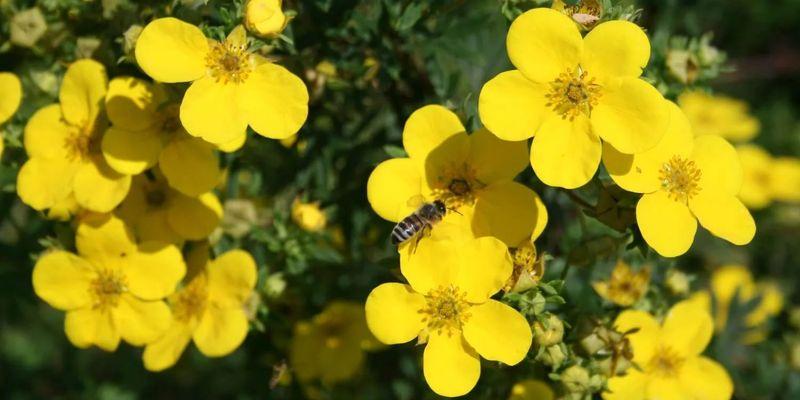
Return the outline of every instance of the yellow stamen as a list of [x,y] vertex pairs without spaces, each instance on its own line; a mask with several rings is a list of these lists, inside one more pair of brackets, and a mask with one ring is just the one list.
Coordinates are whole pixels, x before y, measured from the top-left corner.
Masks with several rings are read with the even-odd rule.
[[453,165],[443,169],[442,173],[435,180],[432,196],[444,202],[448,209],[458,209],[464,205],[470,205],[474,204],[476,197],[476,190],[483,188],[485,185],[476,178],[476,170],[469,165],[465,163],[458,165]]
[[106,310],[117,306],[121,294],[127,291],[127,280],[125,276],[121,271],[113,269],[101,269],[98,273],[94,280],[90,283],[90,293],[93,300],[94,307],[102,310]]
[[252,70],[252,66],[246,44],[237,44],[226,42],[221,43],[214,43],[206,58],[206,63],[212,76],[219,82],[226,84],[230,83],[239,84],[245,81]]
[[201,315],[205,307],[207,296],[206,282],[203,276],[197,276],[186,286],[177,293],[171,301],[173,316],[177,321],[186,322]]
[[702,175],[701,171],[694,162],[678,155],[672,157],[669,161],[663,164],[659,176],[663,189],[666,190],[670,198],[679,202],[685,203],[700,192],[699,182]]
[[588,72],[569,69],[565,72],[560,74],[555,81],[550,83],[550,92],[544,96],[548,99],[546,106],[551,108],[564,119],[568,119],[571,121],[581,114],[589,116],[594,106],[596,106],[601,93],[601,86],[595,82],[595,77],[588,77]]
[[679,355],[675,350],[667,346],[659,346],[656,350],[653,356],[647,366],[647,371],[662,377],[673,377],[677,376],[684,362],[684,358]]
[[462,292],[456,287],[451,285],[447,287],[442,286],[436,289],[430,291],[426,298],[426,306],[417,312],[423,315],[423,322],[427,324],[428,330],[440,334],[445,333],[449,336],[461,331],[462,326],[471,316],[468,310],[471,306],[466,300],[466,292]]
[[78,130],[76,130],[64,139],[63,146],[66,150],[68,159],[74,161],[87,160],[91,154],[93,144],[92,135]]

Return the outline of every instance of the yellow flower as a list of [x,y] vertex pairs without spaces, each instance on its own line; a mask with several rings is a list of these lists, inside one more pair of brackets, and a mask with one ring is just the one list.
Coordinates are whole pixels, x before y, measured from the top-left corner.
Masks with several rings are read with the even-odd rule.
[[592,285],[596,292],[603,298],[623,307],[630,307],[643,297],[648,290],[650,277],[650,268],[646,267],[642,268],[638,271],[634,272],[628,264],[620,260],[614,268],[608,281],[602,281],[594,282]]
[[578,4],[572,5],[568,5],[562,0],[554,0],[551,8],[564,14],[572,19],[583,29],[591,29],[603,15],[603,6],[600,0],[583,0]]
[[772,166],[771,183],[771,192],[774,199],[787,202],[800,202],[800,159],[792,157],[778,157],[773,160]]
[[368,183],[368,200],[377,214],[388,221],[396,222],[413,213],[420,204],[414,204],[413,199],[423,199],[428,202],[441,199],[449,209],[459,212],[448,212],[441,224],[463,226],[475,236],[494,236],[502,240],[509,246],[515,246],[535,232],[536,237],[545,228],[548,213],[536,192],[512,180],[527,166],[525,142],[504,142],[483,129],[469,135],[455,114],[442,106],[430,105],[417,110],[407,119],[403,133],[403,145],[409,157],[390,159],[379,164],[371,174]]
[[[718,268],[713,272],[710,285],[714,300],[715,327],[718,332],[724,330],[727,324],[731,306],[734,301],[742,307],[758,298],[760,299],[754,308],[745,316],[744,325],[748,329],[741,340],[745,343],[756,343],[764,340],[767,334],[764,324],[770,318],[778,315],[783,308],[784,301],[782,293],[775,283],[767,282],[755,283],[749,270],[745,266],[737,265],[726,265]],[[711,297],[708,291],[700,291],[691,296],[690,300],[696,302],[710,312],[712,311],[712,304]]]
[[324,229],[327,223],[327,218],[325,212],[319,208],[319,202],[305,203],[301,202],[299,198],[296,198],[292,204],[291,215],[294,222],[304,230],[311,232],[318,232]]
[[219,224],[223,214],[222,206],[216,195],[212,192],[207,192],[197,197],[189,197],[169,187],[164,179],[158,175],[152,179],[144,175],[134,177],[131,189],[128,195],[116,211],[117,215],[133,228],[134,233],[139,240],[156,240],[179,244],[186,240],[199,240],[206,239]]
[[479,97],[479,112],[481,120],[487,128],[501,139],[517,141],[534,137],[531,149],[530,162],[539,179],[547,185],[568,188],[576,188],[588,182],[597,170],[603,148],[613,148],[624,154],[635,154],[651,149],[661,140],[668,123],[668,109],[660,93],[650,84],[639,78],[650,57],[650,43],[641,28],[627,21],[611,21],[600,24],[583,38],[572,20],[553,9],[537,8],[521,15],[512,24],[508,32],[507,47],[511,62],[517,69],[501,73],[484,85]]
[[535,242],[541,232],[535,231],[530,238],[524,240],[514,248],[510,249],[513,262],[513,271],[504,288],[505,292],[520,292],[531,288],[537,284],[543,277],[545,272],[545,259],[537,253]]
[[639,368],[630,368],[624,376],[614,377],[608,380],[608,392],[602,393],[605,400],[685,399],[724,400],[732,398],[733,384],[729,375],[722,365],[711,359],[701,355],[711,339],[713,332],[713,323],[710,315],[701,307],[692,302],[684,301],[673,306],[661,324],[652,316],[646,312],[635,310],[626,310],[618,316],[615,322],[616,329],[621,332],[637,329],[639,330],[627,336],[633,350],[633,360]]
[[622,154],[611,148],[606,148],[603,155],[604,163],[610,175],[619,186],[628,191],[644,194],[637,204],[636,216],[639,227],[646,242],[662,256],[673,257],[686,253],[693,242],[698,222],[714,235],[737,245],[749,244],[756,231],[754,220],[747,209],[737,197],[742,185],[742,169],[735,148],[718,136],[706,135],[693,138],[688,121],[679,108],[672,103],[668,103],[671,117],[668,131],[658,146],[642,154],[632,155]]
[[364,360],[364,350],[370,350],[380,346],[367,328],[363,304],[341,301],[333,301],[322,312],[308,321],[302,321],[295,325],[290,354],[291,364],[301,382],[319,378],[326,385],[351,379],[360,369]]
[[244,20],[248,30],[260,36],[273,37],[280,35],[287,25],[290,19],[282,11],[282,0],[248,0],[245,6],[245,13]]
[[37,210],[48,209],[64,203],[72,194],[80,207],[97,212],[109,212],[121,202],[130,188],[131,176],[115,172],[105,161],[100,150],[100,139],[106,123],[101,111],[107,88],[107,79],[104,67],[96,61],[85,59],[74,62],[68,69],[61,85],[59,96],[60,104],[52,104],[37,111],[28,122],[24,134],[24,147],[30,159],[20,169],[17,184],[17,191],[22,201]]
[[692,91],[681,94],[678,99],[678,103],[688,118],[694,131],[695,135],[702,135],[709,134],[721,136],[732,141],[748,141],[757,135],[761,125],[758,120],[749,114],[747,103],[724,96],[716,96],[698,91]]
[[[12,73],[8,72],[0,72],[0,91],[3,95],[0,98],[0,125],[1,125],[10,119],[19,107],[22,97],[22,88],[21,83],[18,77]],[[0,137],[0,155],[2,155],[4,148],[4,143],[1,135]]]
[[245,29],[241,26],[236,27],[222,43],[207,39],[199,28],[174,18],[160,18],[149,23],[138,38],[135,51],[137,62],[144,71],[155,80],[168,83],[183,82],[193,82],[185,94],[180,109],[180,120],[188,133],[212,143],[221,144],[233,142],[244,134],[249,124],[256,133],[269,138],[282,139],[296,133],[306,120],[308,109],[308,92],[302,80],[284,68],[250,52],[248,47]]
[[143,355],[144,367],[151,371],[161,371],[174,365],[191,339],[203,355],[209,357],[221,357],[229,354],[239,347],[246,337],[249,327],[248,319],[245,309],[247,301],[252,297],[257,278],[256,263],[250,254],[241,250],[230,250],[212,261],[208,260],[208,246],[201,245],[194,248],[187,258],[190,268],[197,272],[186,284],[168,299],[173,315],[172,322],[165,333],[159,339],[148,344]]
[[34,268],[32,280],[35,293],[54,308],[66,311],[65,329],[68,339],[77,347],[84,348],[95,345],[107,351],[115,351],[121,339],[135,346],[145,345],[160,337],[169,325],[171,317],[169,307],[161,300],[173,292],[186,270],[180,250],[175,246],[160,242],[153,241],[136,244],[130,231],[120,220],[109,216],[94,215],[81,221],[77,228],[76,243],[78,254],[58,250],[47,253],[38,260]]
[[463,241],[422,241],[413,256],[401,254],[401,271],[411,284],[389,283],[380,285],[371,292],[366,302],[367,324],[377,339],[386,344],[405,343],[418,337],[426,343],[423,359],[423,370],[426,381],[436,394],[450,397],[464,395],[474,387],[480,375],[479,353],[485,359],[514,365],[523,360],[531,345],[532,333],[527,320],[513,308],[490,298],[502,288],[512,271],[512,263],[504,244],[491,236]]
[[[152,84],[132,77],[119,77],[111,80],[105,100],[107,114],[113,126],[107,129],[102,141],[101,148],[106,161],[117,172],[130,175],[138,174],[158,163],[161,170],[171,186],[189,196],[197,196],[210,190],[219,182],[221,173],[218,165],[219,161],[212,145],[202,140],[188,135],[182,126],[178,116],[179,104],[169,104],[164,86]],[[226,145],[233,151],[244,143],[245,136],[239,136],[231,143],[221,146],[224,150]]]
[[555,400],[555,395],[551,388],[543,381],[530,379],[526,379],[515,384],[512,388],[508,400]]

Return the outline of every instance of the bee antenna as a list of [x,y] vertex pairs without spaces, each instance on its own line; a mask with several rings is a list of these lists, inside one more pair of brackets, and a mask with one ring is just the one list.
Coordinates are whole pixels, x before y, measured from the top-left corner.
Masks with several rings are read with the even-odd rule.
[[455,213],[459,215],[463,215],[462,216],[464,215],[456,210],[457,209],[452,208],[448,208],[448,210]]

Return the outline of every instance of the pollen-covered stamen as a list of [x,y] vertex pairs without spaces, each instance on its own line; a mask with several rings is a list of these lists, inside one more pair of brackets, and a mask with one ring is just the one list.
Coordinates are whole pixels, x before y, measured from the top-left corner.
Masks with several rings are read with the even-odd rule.
[[122,272],[115,269],[102,269],[92,281],[90,285],[90,294],[93,300],[93,307],[104,310],[111,308],[116,307],[119,301],[120,295],[128,290],[127,285],[127,280],[125,276]]
[[694,162],[683,157],[676,155],[662,165],[659,176],[663,188],[673,200],[684,203],[699,193],[701,189],[699,183],[702,175],[701,171]]
[[457,287],[451,286],[441,286],[430,291],[426,297],[426,306],[417,312],[423,315],[422,321],[426,324],[429,331],[439,334],[445,333],[450,336],[461,331],[462,325],[468,320],[471,315],[468,311],[471,306],[466,300],[466,292],[462,291]]
[[186,286],[175,295],[170,301],[172,309],[173,318],[181,322],[187,322],[193,318],[199,317],[204,310],[208,294],[205,279],[201,276],[197,276]]
[[455,165],[445,168],[435,181],[432,197],[444,202],[447,208],[457,210],[464,205],[473,205],[476,199],[476,190],[483,188],[486,185],[482,183],[476,178],[476,170],[469,165],[465,163],[463,164]]
[[545,96],[547,100],[546,106],[551,108],[564,119],[568,119],[571,121],[581,114],[589,116],[592,110],[596,105],[601,94],[601,86],[595,82],[595,78],[589,76],[587,71],[582,71],[570,69],[565,72],[560,74],[554,81],[550,83],[550,91]]
[[647,372],[663,377],[673,377],[677,376],[684,362],[684,358],[679,355],[675,350],[667,346],[659,346],[656,350],[647,365]]
[[251,58],[246,44],[238,44],[223,42],[213,44],[206,58],[206,63],[212,77],[214,77],[217,81],[225,84],[230,83],[238,84],[244,82],[247,78],[252,70]]

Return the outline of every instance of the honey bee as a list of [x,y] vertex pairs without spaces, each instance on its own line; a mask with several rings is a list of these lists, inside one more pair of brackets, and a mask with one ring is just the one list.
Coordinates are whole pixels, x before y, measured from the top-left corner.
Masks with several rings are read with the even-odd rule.
[[434,202],[428,203],[422,203],[415,212],[401,220],[392,230],[391,239],[392,244],[399,245],[415,237],[417,242],[436,224],[442,220],[447,211],[445,203],[440,200],[435,200]]

